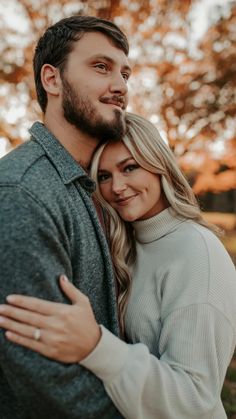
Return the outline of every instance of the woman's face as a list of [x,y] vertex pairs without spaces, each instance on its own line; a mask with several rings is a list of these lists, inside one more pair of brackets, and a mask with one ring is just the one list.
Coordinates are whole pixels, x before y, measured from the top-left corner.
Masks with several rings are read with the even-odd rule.
[[98,179],[101,193],[103,197],[119,214],[122,219],[130,222],[138,220],[143,220],[152,217],[160,212],[168,206],[167,202],[161,188],[160,179],[159,175],[150,172],[143,168],[135,161],[130,152],[122,142],[108,144],[105,148],[101,156],[98,173]]

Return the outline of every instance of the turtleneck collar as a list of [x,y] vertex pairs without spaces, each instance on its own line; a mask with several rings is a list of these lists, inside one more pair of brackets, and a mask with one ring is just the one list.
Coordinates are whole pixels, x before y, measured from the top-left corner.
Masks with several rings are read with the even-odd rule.
[[179,224],[186,220],[183,216],[176,215],[171,207],[169,207],[158,214],[150,218],[145,220],[137,221],[133,222],[132,225],[135,231],[135,237],[138,242],[143,243],[148,243],[157,240],[171,231]]

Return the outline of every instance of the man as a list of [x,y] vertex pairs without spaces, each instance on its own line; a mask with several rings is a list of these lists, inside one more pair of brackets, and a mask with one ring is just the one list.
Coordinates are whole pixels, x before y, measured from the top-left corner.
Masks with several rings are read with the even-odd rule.
[[[125,110],[127,103],[127,83],[130,73],[127,57],[128,43],[123,33],[111,22],[93,17],[75,16],[60,21],[47,30],[37,44],[34,60],[34,71],[38,100],[44,114],[44,125],[38,122],[31,127],[31,140],[3,158],[0,163],[0,214],[1,224],[0,229],[1,303],[5,302],[6,295],[13,293],[21,293],[60,302],[66,301],[58,286],[58,276],[64,272],[79,289],[89,297],[98,322],[103,324],[115,334],[119,333],[113,271],[108,248],[91,196],[95,186],[87,173],[91,158],[99,142],[120,139],[125,130]],[[0,340],[0,415],[2,419],[22,419],[37,418],[54,419],[93,418],[120,418],[121,416],[106,394],[101,382],[87,370],[78,365],[66,365],[48,360],[18,346],[8,343],[1,329]],[[35,339],[39,339],[40,335],[36,330]]]

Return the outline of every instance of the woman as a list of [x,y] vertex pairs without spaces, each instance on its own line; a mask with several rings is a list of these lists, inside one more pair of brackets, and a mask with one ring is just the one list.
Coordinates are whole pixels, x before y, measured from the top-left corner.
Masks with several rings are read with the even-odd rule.
[[221,391],[227,367],[232,357],[236,340],[236,283],[235,268],[223,246],[203,219],[192,191],[177,165],[172,154],[153,125],[142,117],[127,114],[127,134],[121,142],[103,145],[97,152],[93,160],[92,176],[98,183],[97,197],[109,213],[109,236],[115,271],[118,281],[118,304],[121,327],[129,344],[116,337],[96,322],[88,299],[63,276],[60,280],[61,288],[72,302],[72,306],[43,301],[35,298],[19,296],[8,296],[8,305],[2,306],[1,313],[5,316],[0,324],[7,330],[6,335],[11,341],[22,345],[62,362],[79,362],[99,377],[103,382],[107,392],[125,418],[146,419],[152,418],[169,419],[201,418],[222,419],[226,417],[220,398]]

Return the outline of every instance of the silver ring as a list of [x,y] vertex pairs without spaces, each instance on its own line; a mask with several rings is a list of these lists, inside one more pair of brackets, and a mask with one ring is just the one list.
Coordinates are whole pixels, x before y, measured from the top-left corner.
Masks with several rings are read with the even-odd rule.
[[39,341],[41,336],[41,330],[38,328],[36,328],[33,334],[33,336],[34,340]]

